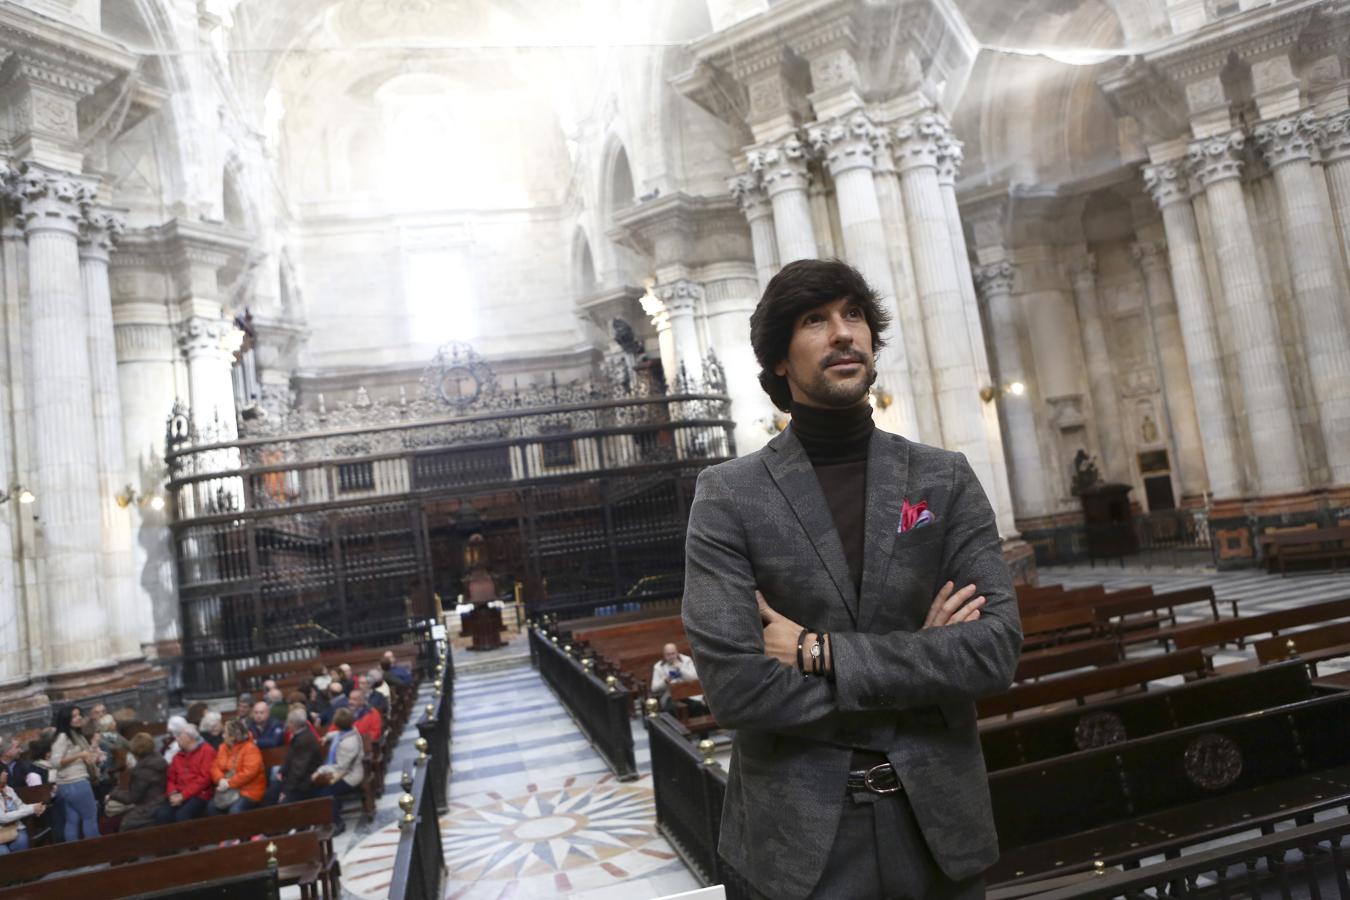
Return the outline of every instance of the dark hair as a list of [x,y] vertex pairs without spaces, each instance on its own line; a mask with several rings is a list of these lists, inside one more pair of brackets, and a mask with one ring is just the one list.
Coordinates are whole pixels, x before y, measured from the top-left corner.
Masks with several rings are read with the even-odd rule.
[[73,741],[75,736],[72,730],[72,719],[75,711],[80,708],[77,706],[69,706],[60,709],[56,712],[53,723],[57,734],[63,734]]
[[786,358],[797,320],[804,313],[821,305],[846,298],[860,305],[872,335],[872,352],[877,355],[885,344],[883,333],[890,324],[891,316],[877,293],[857,270],[838,259],[821,260],[803,259],[788,263],[771,279],[750,320],[751,344],[760,367],[759,382],[776,407],[784,411],[790,410],[791,395],[786,378],[775,373],[774,368]]
[[185,718],[188,723],[195,725],[199,725],[203,716],[208,711],[209,707],[207,703],[202,701],[196,701],[187,708]]

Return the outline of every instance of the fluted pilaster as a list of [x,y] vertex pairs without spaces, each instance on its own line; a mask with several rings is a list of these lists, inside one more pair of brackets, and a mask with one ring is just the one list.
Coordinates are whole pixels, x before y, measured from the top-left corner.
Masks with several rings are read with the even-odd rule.
[[[1004,423],[1005,449],[1009,459],[1009,480],[1015,513],[1025,517],[1044,515],[1051,512],[1050,494],[1039,450],[1035,421],[1028,394],[1016,396],[997,389],[996,400]],[[1012,291],[1015,273],[1014,266],[1006,260],[978,267],[973,275],[987,307],[994,347],[998,381],[1002,386],[1017,382],[1028,385],[1029,381],[1022,353],[1018,315]]]
[[1179,162],[1147,166],[1143,170],[1144,183],[1162,214],[1170,255],[1170,271],[1184,350],[1196,409],[1209,488],[1216,497],[1227,498],[1243,493],[1242,470],[1238,460],[1236,426],[1222,365],[1215,310],[1210,294],[1195,212],[1190,201],[1188,181]]
[[1240,178],[1244,162],[1244,139],[1240,131],[1192,143],[1188,152],[1192,176],[1205,192],[1224,291],[1222,299],[1228,310],[1244,403],[1243,421],[1249,433],[1258,492],[1266,494],[1297,490],[1305,486],[1301,454],[1274,309],[1264,285],[1256,243]]
[[1070,261],[1067,270],[1077,312],[1094,413],[1098,447],[1104,476],[1109,482],[1128,483],[1132,480],[1130,461],[1127,456],[1116,377],[1111,363],[1112,356],[1106,337],[1096,287],[1096,259],[1091,253]]
[[1336,224],[1343,264],[1350,265],[1350,112],[1341,112],[1318,121],[1316,125],[1316,138]]
[[1302,333],[1302,340],[1332,484],[1350,484],[1350,333],[1336,269],[1340,262],[1334,237],[1335,225],[1324,221],[1319,188],[1311,163],[1317,136],[1316,119],[1306,114],[1261,124],[1254,132],[1255,139],[1274,174],[1286,251]]
[[894,133],[893,153],[899,170],[911,250],[944,445],[965,454],[990,495],[994,494],[994,466],[980,406],[978,381],[968,322],[955,263],[956,257],[938,178],[938,160],[950,133],[946,121],[936,114],[925,113],[900,123]]
[[79,257],[89,326],[89,363],[93,381],[92,398],[101,505],[101,548],[99,558],[99,592],[111,617],[109,635],[115,655],[122,660],[140,657],[140,630],[142,598],[136,584],[132,556],[132,511],[118,504],[117,495],[131,482],[126,463],[116,351],[109,279],[109,253],[125,227],[121,218],[108,210],[87,205],[80,223]]
[[807,149],[796,135],[789,135],[776,143],[752,149],[746,154],[750,170],[758,176],[771,202],[779,263],[783,265],[798,259],[811,259],[817,256],[808,190],[810,183]]
[[[835,183],[835,193],[846,256],[881,296],[898,328],[903,328],[896,302],[896,289],[873,175],[874,163],[873,137],[877,129],[864,115],[856,114],[845,120],[814,126],[807,131],[813,149],[824,161]],[[891,393],[892,403],[888,409],[878,411],[879,422],[897,433],[915,434],[918,424],[905,341],[902,335],[894,336],[878,360],[878,383]]]
[[101,507],[97,459],[90,449],[97,446],[88,337],[87,308],[81,278],[78,239],[82,203],[90,201],[94,186],[78,177],[29,164],[15,182],[19,212],[28,247],[29,331],[31,362],[33,467],[39,529],[45,550],[43,576],[45,620],[41,628],[49,669],[57,674],[110,663],[107,617],[98,592]]
[[753,253],[759,290],[763,292],[769,281],[780,267],[773,215],[772,205],[756,173],[747,172],[734,176],[728,180],[729,190],[748,222],[751,232]]

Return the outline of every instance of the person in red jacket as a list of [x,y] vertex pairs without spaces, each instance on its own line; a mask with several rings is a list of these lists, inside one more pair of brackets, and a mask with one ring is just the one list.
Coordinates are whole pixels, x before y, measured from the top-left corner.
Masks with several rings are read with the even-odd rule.
[[[360,688],[354,688],[348,695],[350,709],[355,720],[355,729],[374,744],[379,742],[383,728],[383,719],[379,711],[366,703],[364,690]],[[330,726],[329,733],[335,730],[335,726]]]
[[180,749],[169,765],[165,789],[167,803],[156,812],[157,824],[185,821],[202,815],[213,795],[215,786],[212,776],[212,767],[216,758],[216,751],[202,739],[195,726],[186,725],[176,737]]

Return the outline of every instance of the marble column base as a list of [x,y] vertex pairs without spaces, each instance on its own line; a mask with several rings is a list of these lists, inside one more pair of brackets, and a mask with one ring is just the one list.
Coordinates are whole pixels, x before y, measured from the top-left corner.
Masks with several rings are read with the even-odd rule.
[[1002,547],[1003,556],[1012,572],[1014,584],[1033,585],[1037,583],[1038,577],[1034,548],[1026,541],[1019,538],[1003,540]]

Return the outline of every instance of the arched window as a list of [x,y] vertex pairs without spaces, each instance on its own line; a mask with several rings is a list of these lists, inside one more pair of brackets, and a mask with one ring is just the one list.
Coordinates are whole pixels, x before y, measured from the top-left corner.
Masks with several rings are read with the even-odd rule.
[[635,197],[634,183],[626,151],[622,146],[617,151],[611,172],[609,196],[609,207],[608,212],[612,214],[631,206]]

